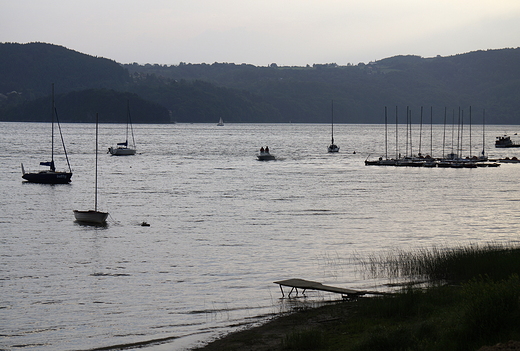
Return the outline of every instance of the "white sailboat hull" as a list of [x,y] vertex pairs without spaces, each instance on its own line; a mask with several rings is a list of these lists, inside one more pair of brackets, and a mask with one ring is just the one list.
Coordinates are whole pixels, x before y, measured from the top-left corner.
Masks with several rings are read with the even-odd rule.
[[74,212],[75,219],[79,222],[91,224],[102,224],[100,225],[106,224],[106,220],[108,216],[108,212],[103,212],[91,210],[85,211],[76,210],[72,211]]
[[118,156],[135,155],[136,151],[136,149],[128,148],[120,148],[110,147],[109,149],[109,153],[112,155]]

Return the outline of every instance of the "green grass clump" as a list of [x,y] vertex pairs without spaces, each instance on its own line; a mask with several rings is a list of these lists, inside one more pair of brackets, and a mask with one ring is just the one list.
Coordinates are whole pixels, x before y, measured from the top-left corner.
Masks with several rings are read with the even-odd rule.
[[479,276],[486,276],[493,280],[506,279],[513,274],[520,274],[520,248],[496,244],[489,244],[484,246],[476,245],[462,246],[454,248],[443,248],[422,249],[411,252],[399,251],[389,254],[369,257],[368,260],[360,260],[361,264],[370,275],[375,277],[404,278],[410,281],[415,280],[428,280],[433,283],[446,282],[457,283],[469,280]]
[[288,335],[286,335],[282,343],[282,348],[285,350],[317,350],[322,349],[325,345],[325,341],[322,330],[310,329],[312,330],[298,331],[294,332]]
[[510,337],[515,338],[519,338],[520,328],[520,280],[518,275],[514,274],[506,280],[494,281],[488,278],[483,278],[475,279],[464,285],[462,291],[462,297],[460,321],[460,334],[470,340],[480,340],[481,342],[492,341],[497,338],[501,339]]

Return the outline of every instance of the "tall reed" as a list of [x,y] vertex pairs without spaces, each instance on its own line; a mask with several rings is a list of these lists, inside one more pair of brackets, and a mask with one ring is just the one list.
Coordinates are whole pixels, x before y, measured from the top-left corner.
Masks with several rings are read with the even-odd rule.
[[493,280],[505,279],[514,274],[520,274],[520,246],[490,243],[483,245],[473,244],[451,248],[443,248],[435,247],[428,249],[424,248],[409,252],[401,250],[370,256],[366,259],[359,259],[362,269],[374,278],[383,277],[391,279],[404,278],[408,281],[426,280],[432,282],[462,282],[480,276],[486,276]]

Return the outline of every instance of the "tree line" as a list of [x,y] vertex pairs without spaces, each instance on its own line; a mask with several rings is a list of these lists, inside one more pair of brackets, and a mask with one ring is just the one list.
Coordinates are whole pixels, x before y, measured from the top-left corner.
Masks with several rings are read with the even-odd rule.
[[[330,123],[330,101],[334,100],[334,116],[336,123],[383,123],[384,106],[399,106],[402,112],[407,106],[418,111],[421,106],[434,109],[434,123],[442,123],[444,109],[472,106],[473,112],[485,109],[488,123],[503,124],[517,124],[519,120],[520,98],[520,48],[480,51],[445,57],[424,58],[412,55],[391,57],[368,63],[342,66],[332,63],[297,66],[280,66],[274,63],[267,66],[228,63],[163,65],[155,64],[119,64],[112,60],[85,55],[56,45],[40,43],[23,44],[3,43],[0,47],[0,120],[13,120],[30,117],[20,111],[30,111],[30,106],[49,94],[51,82],[63,95],[62,106],[69,106],[71,119],[79,121],[85,118],[89,105],[108,109],[111,103],[125,98],[126,93],[150,103],[142,105],[158,112],[143,113],[142,119],[151,123],[180,122],[201,122],[216,123],[221,116],[227,122],[243,123],[256,122]],[[78,94],[105,102],[100,104],[94,100],[80,100]]]

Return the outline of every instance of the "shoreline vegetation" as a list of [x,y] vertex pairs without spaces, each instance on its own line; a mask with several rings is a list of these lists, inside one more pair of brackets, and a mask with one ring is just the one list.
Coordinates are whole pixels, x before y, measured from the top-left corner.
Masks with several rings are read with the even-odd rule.
[[493,244],[470,245],[453,248],[422,249],[411,252],[400,251],[369,257],[359,262],[362,270],[372,277],[383,277],[405,281],[393,295],[362,297],[352,301],[340,301],[320,307],[300,310],[281,315],[260,326],[231,333],[196,350],[205,351],[218,351],[309,350],[470,350],[520,350],[520,331],[520,246],[516,244]]

